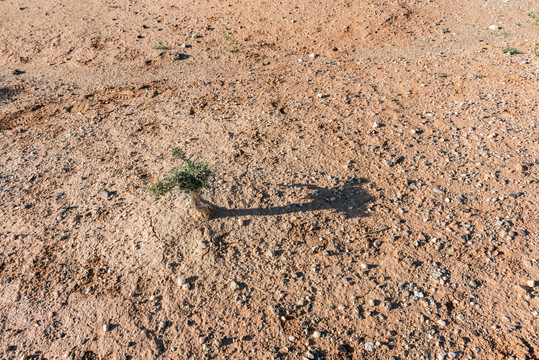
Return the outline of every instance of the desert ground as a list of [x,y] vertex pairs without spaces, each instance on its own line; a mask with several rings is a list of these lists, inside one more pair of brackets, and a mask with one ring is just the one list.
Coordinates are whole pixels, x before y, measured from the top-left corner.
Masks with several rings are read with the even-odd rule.
[[[0,0],[0,353],[2,359],[535,359],[539,354],[539,6],[535,0],[352,0],[231,1],[41,0]],[[209,163],[213,175],[201,198],[215,210],[209,221],[192,218],[185,193],[173,192],[155,199],[145,187],[181,165],[169,155],[169,146],[179,147],[195,160]]]

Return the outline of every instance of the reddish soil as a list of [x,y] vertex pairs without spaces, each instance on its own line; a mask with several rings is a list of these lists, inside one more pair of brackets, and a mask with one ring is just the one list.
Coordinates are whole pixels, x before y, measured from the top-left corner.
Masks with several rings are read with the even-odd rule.
[[[143,2],[122,0],[52,1],[0,0],[0,345],[3,359],[537,359],[539,355],[539,8],[536,1],[526,0],[239,1]],[[187,195],[175,192],[154,200],[143,187],[177,167],[167,151],[171,144],[210,164],[215,176],[201,197],[216,210],[208,221],[195,221],[186,210]],[[177,285],[183,274],[188,285]]]

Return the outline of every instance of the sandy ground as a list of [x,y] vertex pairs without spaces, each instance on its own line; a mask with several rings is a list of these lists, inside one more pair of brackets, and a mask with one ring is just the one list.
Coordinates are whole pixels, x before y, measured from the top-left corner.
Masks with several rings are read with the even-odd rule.
[[[3,359],[530,359],[539,358],[539,78],[539,6],[531,0],[236,1],[88,1],[0,0],[0,349]],[[210,221],[195,222],[186,211],[187,196],[176,192],[154,200],[143,187],[178,166],[167,153],[171,144],[210,164],[215,175],[202,198],[216,210]],[[183,275],[187,284],[182,288],[176,281]]]

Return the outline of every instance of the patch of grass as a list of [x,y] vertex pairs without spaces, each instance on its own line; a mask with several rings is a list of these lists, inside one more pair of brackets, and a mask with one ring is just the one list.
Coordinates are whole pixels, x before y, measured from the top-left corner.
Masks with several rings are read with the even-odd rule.
[[447,77],[447,74],[445,73],[438,73],[437,76],[441,78],[443,78]]
[[235,37],[231,30],[227,28],[221,29],[221,33],[224,39],[229,45],[230,46],[227,50],[227,52],[234,53],[239,51]]
[[527,13],[527,15],[531,20],[532,18],[532,20],[535,25],[539,25],[539,16],[538,16],[534,13]]
[[168,48],[163,44],[159,43],[155,43],[152,47],[152,49],[157,50],[164,50]]
[[539,47],[538,43],[535,43],[535,45],[533,51],[535,55],[535,56],[539,57],[539,49],[538,45]]
[[235,42],[235,39],[230,29],[226,28],[221,30],[221,34],[222,34],[224,39],[229,42]]
[[122,59],[122,57],[118,55],[119,56],[115,56],[114,59],[117,61],[121,61]]
[[507,47],[503,49],[504,54],[505,53],[509,53],[511,55],[517,54],[519,53],[518,49],[509,47],[508,45]]
[[478,74],[472,74],[472,77],[475,79],[481,78],[482,76]]

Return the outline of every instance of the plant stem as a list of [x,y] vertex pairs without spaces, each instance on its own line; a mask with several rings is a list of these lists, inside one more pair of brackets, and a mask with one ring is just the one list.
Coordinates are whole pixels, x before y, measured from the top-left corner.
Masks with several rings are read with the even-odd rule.
[[195,191],[191,191],[191,205],[192,205],[194,209],[198,209],[200,200],[200,196],[201,194],[200,190],[193,190]]

